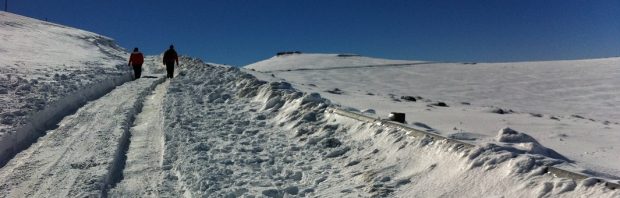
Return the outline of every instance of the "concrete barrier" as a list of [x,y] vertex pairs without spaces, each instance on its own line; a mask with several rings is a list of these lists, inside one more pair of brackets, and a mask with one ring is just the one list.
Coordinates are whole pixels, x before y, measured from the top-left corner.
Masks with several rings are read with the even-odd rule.
[[[446,137],[436,134],[419,130],[412,128],[400,123],[384,120],[379,119],[371,117],[358,113],[348,111],[336,108],[329,108],[328,112],[360,121],[364,122],[373,123],[380,125],[405,131],[408,133],[406,134],[416,137],[427,137],[431,138],[435,140],[444,140],[452,144],[466,148],[471,148],[476,147],[476,145],[464,142]],[[548,175],[556,177],[572,179],[576,181],[580,181],[593,177],[580,173],[574,172],[557,167],[553,166],[546,167]],[[602,184],[608,188],[613,190],[620,189],[620,184],[608,181],[603,179],[597,178],[596,182]]]

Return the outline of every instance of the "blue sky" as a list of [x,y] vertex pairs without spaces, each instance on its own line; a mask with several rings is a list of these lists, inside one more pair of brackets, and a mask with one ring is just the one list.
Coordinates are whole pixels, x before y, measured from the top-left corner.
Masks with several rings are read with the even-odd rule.
[[431,0],[424,1],[406,0],[375,1],[365,0],[189,0],[182,1],[140,0],[9,0],[9,11],[14,13],[88,30],[111,37],[128,50],[137,47],[148,54],[159,54],[172,42],[181,54],[199,57],[206,61],[240,66],[271,57],[278,51],[297,50],[304,52],[331,53],[347,52],[382,58],[419,60],[492,62],[538,60],[576,59],[620,56],[620,0],[599,0],[595,1],[579,0],[455,0],[451,1]]

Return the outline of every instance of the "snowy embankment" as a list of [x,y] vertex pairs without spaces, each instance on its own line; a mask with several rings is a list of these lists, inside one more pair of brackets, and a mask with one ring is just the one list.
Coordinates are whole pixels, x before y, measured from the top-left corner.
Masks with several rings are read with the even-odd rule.
[[0,39],[2,43],[0,49],[0,167],[6,163],[15,154],[31,145],[37,138],[45,134],[45,130],[55,127],[56,123],[82,106],[88,101],[101,97],[117,86],[131,79],[131,71],[124,65],[126,53],[110,39],[93,33],[0,11]]
[[[330,102],[316,93],[304,93],[296,90],[287,82],[266,82],[233,68],[197,63],[188,65],[170,84],[163,108],[164,116],[165,145],[162,168],[162,187],[158,192],[161,196],[214,197],[235,197],[253,195],[272,197],[298,196],[343,197],[371,196],[418,197],[456,196],[461,197],[516,196],[530,197],[537,196],[560,196],[577,197],[581,196],[610,197],[620,196],[620,192],[609,189],[591,179],[582,181],[554,177],[546,172],[546,166],[563,163],[564,161],[533,154],[522,153],[508,147],[490,144],[476,147],[464,147],[426,137],[411,136],[399,129],[368,123],[361,122],[329,112]],[[511,139],[511,133],[507,133],[504,138]],[[513,137],[512,140],[527,139]]]
[[[343,68],[339,66],[349,62],[363,61],[361,57],[339,57],[332,55],[301,54],[282,57],[275,57],[246,66],[245,70],[263,80],[272,81],[285,80],[304,92],[318,92],[335,103],[366,113],[370,116],[385,118],[391,112],[406,112],[408,126],[480,145],[491,143],[510,146],[529,153],[535,153],[563,159],[567,158],[577,164],[567,168],[585,174],[620,181],[620,154],[620,146],[620,136],[617,132],[620,128],[620,115],[615,107],[620,100],[620,74],[618,69],[620,58],[566,61],[461,64],[457,63],[428,63],[392,66],[380,66],[393,62],[389,60],[373,59],[377,67],[355,67]],[[532,140],[518,143],[502,141],[501,134],[504,128],[510,128],[530,136]],[[556,152],[548,152],[542,145]]]

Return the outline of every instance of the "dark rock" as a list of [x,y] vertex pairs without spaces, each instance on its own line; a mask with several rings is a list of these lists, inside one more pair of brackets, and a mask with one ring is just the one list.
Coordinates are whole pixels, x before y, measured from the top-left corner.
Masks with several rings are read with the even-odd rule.
[[292,55],[297,54],[301,54],[301,52],[299,51],[284,51],[280,52],[277,52],[276,56]]
[[354,160],[350,162],[345,165],[346,167],[351,166],[352,166],[356,165],[360,163],[360,160]]
[[343,91],[338,88],[333,88],[335,89],[327,90],[326,91],[326,92],[334,94],[338,94],[339,95],[344,93]]
[[582,116],[578,115],[575,114],[570,116],[572,117],[580,119],[586,119]]
[[434,106],[444,107],[448,107],[448,105],[444,102],[438,102],[431,104]]
[[415,102],[416,100],[416,98],[412,96],[402,96],[399,98],[406,101],[410,101]]
[[530,113],[531,116],[536,117],[543,117],[543,115],[538,113]]

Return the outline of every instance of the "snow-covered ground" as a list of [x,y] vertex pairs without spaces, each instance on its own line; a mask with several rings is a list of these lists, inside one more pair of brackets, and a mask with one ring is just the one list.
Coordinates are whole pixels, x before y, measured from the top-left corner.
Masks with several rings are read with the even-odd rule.
[[[328,74],[334,70],[350,71],[357,69],[409,68],[411,64],[422,67],[433,63],[417,61],[390,61],[347,55],[281,56],[288,59],[271,68],[268,60],[261,63],[263,69],[279,70],[274,78],[270,73],[252,71],[258,78],[242,69],[214,64],[207,64],[197,59],[183,57],[174,79],[164,79],[160,56],[148,56],[145,61],[143,78],[133,81],[124,61],[127,54],[105,37],[74,29],[1,12],[2,38],[15,36],[23,30],[6,28],[27,27],[40,35],[11,40],[0,49],[12,49],[20,57],[11,59],[2,56],[2,69],[13,73],[2,73],[4,80],[0,85],[7,90],[1,97],[3,125],[0,148],[9,148],[0,157],[6,164],[0,165],[0,197],[620,197],[620,191],[607,188],[595,178],[576,180],[557,177],[547,172],[547,166],[572,165],[563,157],[549,148],[545,141],[531,133],[539,142],[526,134],[504,129],[495,137],[463,130],[468,126],[486,127],[487,122],[496,122],[521,131],[525,122],[544,125],[554,121],[565,127],[581,126],[585,128],[596,126],[617,127],[613,123],[558,116],[559,120],[549,119],[549,114],[527,120],[532,115],[523,113],[499,114],[486,113],[489,108],[472,105],[454,105],[448,100],[449,107],[426,106],[432,102],[398,103],[384,90],[389,84],[364,86],[374,90],[374,96],[367,95],[367,89],[360,89],[358,95],[350,94],[356,83],[334,76],[330,93],[324,93],[326,85],[318,84],[320,78],[301,84],[298,78],[290,78],[291,83],[277,80],[284,74],[305,71],[319,71]],[[425,136],[414,136],[406,131],[372,122],[362,122],[334,113],[333,108],[341,107],[334,103],[361,108],[371,103],[385,105],[374,107],[380,116],[395,109],[410,108],[424,116],[407,117],[411,124],[426,131],[449,134],[443,127],[457,123],[459,118],[471,118],[458,125],[461,132],[452,134],[455,138],[473,141],[481,146],[468,147]],[[27,43],[53,43],[58,39],[67,39],[57,52],[85,51],[86,56],[60,56],[52,51],[41,54],[29,53]],[[564,135],[565,141],[584,142],[589,139]],[[40,103],[22,100],[22,96],[42,98]],[[57,59],[51,61],[35,61],[39,55]],[[296,57],[306,57],[297,64],[289,65]],[[20,62],[32,64],[21,67],[10,66]],[[88,38],[99,38],[104,40],[92,42]],[[578,165],[595,165],[599,163],[578,163]],[[520,121],[522,125],[505,124]],[[564,150],[553,148],[563,154]]]
[[110,39],[93,33],[0,11],[0,86],[0,166],[4,164],[11,156],[30,145],[37,137],[41,136],[40,132],[52,127],[61,119],[83,105],[87,101],[100,97],[105,93],[124,82],[131,80],[131,72],[124,64],[127,53]]
[[[620,176],[620,136],[619,132],[620,112],[620,58],[612,58],[587,60],[534,62],[465,64],[457,63],[426,63],[407,65],[387,65],[394,61],[375,59],[367,64],[359,63],[370,58],[356,57],[339,57],[333,54],[301,54],[267,59],[244,67],[249,72],[264,80],[275,81],[285,80],[303,91],[320,93],[334,102],[345,106],[377,113],[371,116],[386,118],[390,112],[403,112],[407,114],[407,122],[411,125],[447,136],[477,143],[498,143],[496,137],[501,128],[509,127],[532,136],[543,145],[576,162],[586,173],[599,172],[595,175],[620,179],[611,175]],[[340,68],[340,65],[356,62],[363,67]],[[417,102],[407,101],[401,96],[412,96]],[[433,105],[440,101],[446,103],[449,107]],[[373,63],[378,67],[367,67]]]

